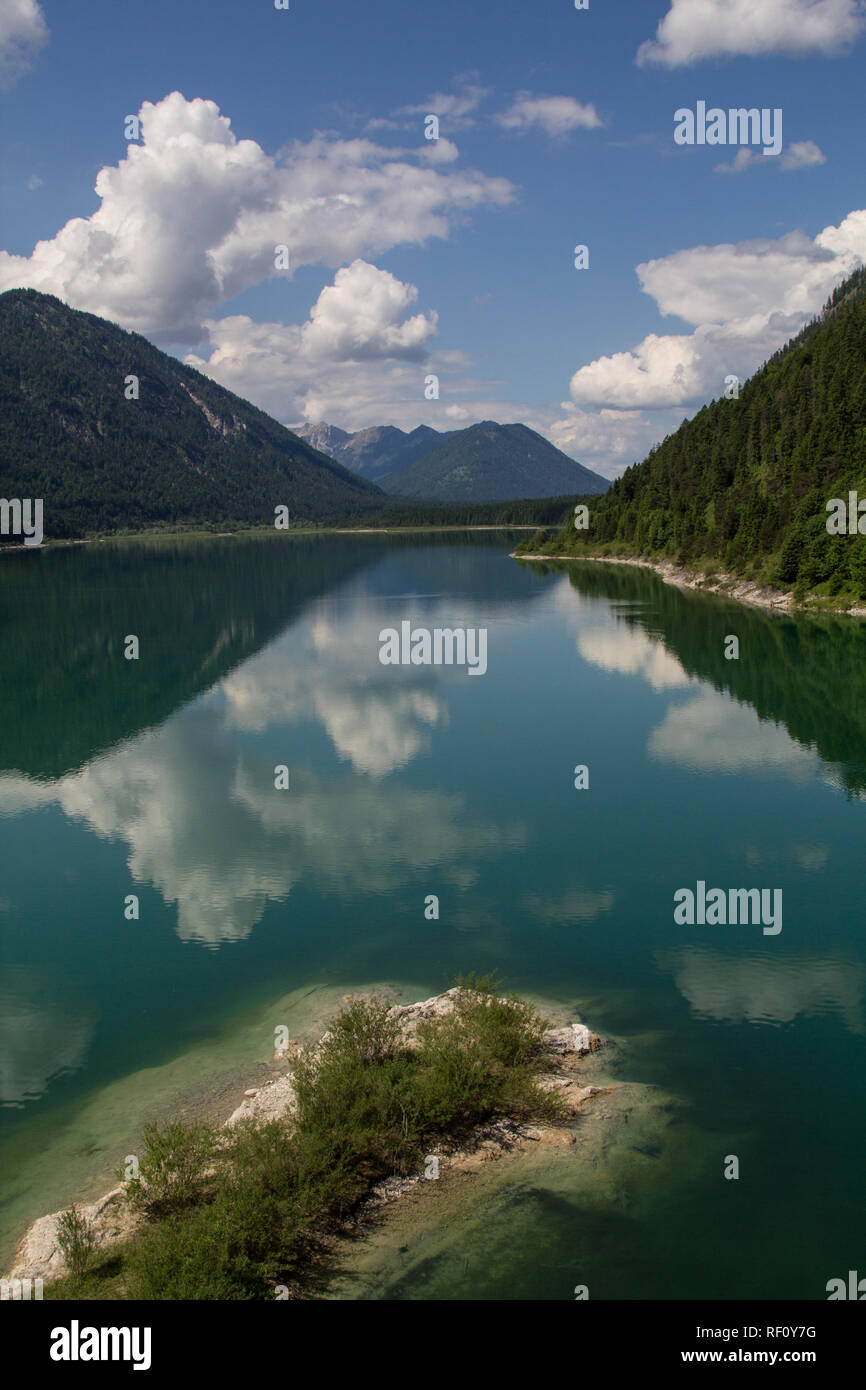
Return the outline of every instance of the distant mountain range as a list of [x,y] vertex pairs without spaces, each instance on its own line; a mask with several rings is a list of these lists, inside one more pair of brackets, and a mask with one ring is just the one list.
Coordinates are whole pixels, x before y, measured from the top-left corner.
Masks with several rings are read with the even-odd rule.
[[310,444],[346,466],[376,481],[385,491],[400,497],[441,502],[460,501],[496,501],[524,497],[541,498],[574,494],[597,495],[606,492],[611,483],[558,450],[548,440],[522,424],[502,425],[492,421],[485,421],[461,430],[440,432],[423,425],[408,433],[391,426],[372,427],[352,434],[324,422],[303,427],[297,433]]
[[346,467],[378,483],[389,474],[407,467],[435,449],[446,439],[450,438],[453,432],[439,432],[422,424],[409,433],[392,426],[372,427],[351,433],[325,423],[304,426],[297,430],[298,435],[316,449],[328,455]]

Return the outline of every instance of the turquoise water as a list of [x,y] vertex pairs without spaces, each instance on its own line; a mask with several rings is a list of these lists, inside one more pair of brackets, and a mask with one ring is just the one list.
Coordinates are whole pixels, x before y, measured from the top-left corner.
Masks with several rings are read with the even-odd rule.
[[[788,618],[669,588],[648,572],[586,563],[556,570],[511,561],[512,535],[226,539],[104,545],[3,557],[0,576],[0,919],[2,958],[0,1229],[5,1254],[31,1217],[104,1184],[167,1075],[180,1088],[210,1053],[223,1065],[270,1056],[275,1000],[387,981],[416,996],[438,991],[460,970],[498,971],[511,988],[577,1008],[592,1026],[619,1039],[621,1076],[677,1099],[676,1119],[657,1144],[643,1144],[640,1182],[622,1171],[615,1202],[599,1199],[558,1160],[556,1182],[529,1176],[491,1198],[475,1253],[440,1250],[379,1290],[382,1297],[570,1298],[579,1276],[595,1297],[824,1298],[826,1281],[866,1262],[862,1182],[866,1048],[863,844],[866,825],[866,631],[852,621]],[[378,632],[405,619],[417,626],[487,628],[488,670],[380,665]],[[677,926],[673,894],[704,879],[708,887],[782,889],[783,931],[767,937],[759,925]],[[124,637],[140,636],[140,661],[123,660]],[[274,789],[275,765],[289,766],[290,790]],[[575,765],[589,766],[589,790],[574,790]],[[727,635],[740,637],[739,661],[723,658]],[[428,894],[440,898],[439,921],[424,919]],[[124,899],[139,897],[140,920],[125,920]],[[740,1179],[722,1177],[729,1154],[740,1158]]]

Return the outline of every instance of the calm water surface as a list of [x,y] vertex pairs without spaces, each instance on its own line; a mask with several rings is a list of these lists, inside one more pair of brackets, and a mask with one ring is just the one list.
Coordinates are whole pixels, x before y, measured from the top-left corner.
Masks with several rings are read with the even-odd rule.
[[[634,1142],[635,1169],[622,1168],[613,1200],[599,1160],[597,1193],[564,1160],[480,1199],[473,1224],[413,1269],[383,1273],[377,1297],[571,1298],[575,1282],[589,1283],[592,1297],[824,1298],[827,1279],[866,1265],[863,1183],[866,1059],[866,627],[849,621],[787,618],[668,588],[650,573],[608,566],[532,567],[508,559],[514,538],[498,533],[460,536],[271,538],[116,544],[4,557],[0,563],[0,1005],[0,1234],[4,1261],[27,1220],[105,1184],[149,1112],[207,1076],[209,1067],[269,1057],[276,1000],[388,981],[415,998],[441,990],[459,970],[497,970],[511,988],[578,1009],[592,1026],[618,1039],[622,1077],[677,1100],[676,1117],[659,1143]],[[464,669],[380,666],[378,632],[407,618],[424,627],[486,627],[488,673],[473,679]],[[680,927],[673,922],[673,893],[702,879],[710,886],[783,889],[783,932],[770,938],[757,925]],[[274,765],[290,767],[290,791],[274,790]],[[140,637],[140,661],[123,660],[123,639]],[[574,790],[575,765],[589,765],[590,790]],[[740,660],[724,660],[726,635],[740,637]],[[425,921],[424,900],[439,895],[441,919]],[[723,1179],[728,1154],[740,1157],[740,1180]],[[139,896],[140,920],[125,920],[124,898]]]

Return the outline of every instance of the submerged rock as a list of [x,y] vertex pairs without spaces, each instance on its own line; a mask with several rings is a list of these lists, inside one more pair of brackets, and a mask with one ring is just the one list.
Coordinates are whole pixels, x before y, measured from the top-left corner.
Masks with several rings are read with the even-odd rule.
[[595,1051],[604,1045],[604,1039],[594,1033],[585,1025],[578,1023],[573,1023],[566,1026],[547,1030],[544,1036],[544,1046],[553,1052],[568,1055],[575,1055],[579,1057]]

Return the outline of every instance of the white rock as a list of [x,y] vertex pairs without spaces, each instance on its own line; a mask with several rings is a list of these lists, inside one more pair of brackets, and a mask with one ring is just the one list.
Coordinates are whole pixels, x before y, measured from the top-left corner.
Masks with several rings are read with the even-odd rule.
[[[40,1218],[31,1225],[18,1249],[16,1262],[10,1273],[9,1278],[32,1278],[54,1279],[65,1273],[65,1261],[57,1243],[57,1225],[62,1212],[58,1211]],[[118,1187],[98,1198],[94,1203],[82,1205],[76,1204],[79,1214],[87,1220],[93,1228],[97,1250],[130,1233],[141,1220],[126,1204],[123,1187]]]
[[277,1118],[293,1113],[296,1107],[296,1099],[291,1076],[283,1076],[252,1093],[247,1092],[244,1100],[228,1119],[227,1125],[232,1126],[243,1120],[254,1117],[265,1120]]
[[604,1044],[604,1040],[583,1024],[575,1023],[567,1026],[548,1030],[544,1036],[544,1044],[556,1053],[582,1056],[595,1051]]

